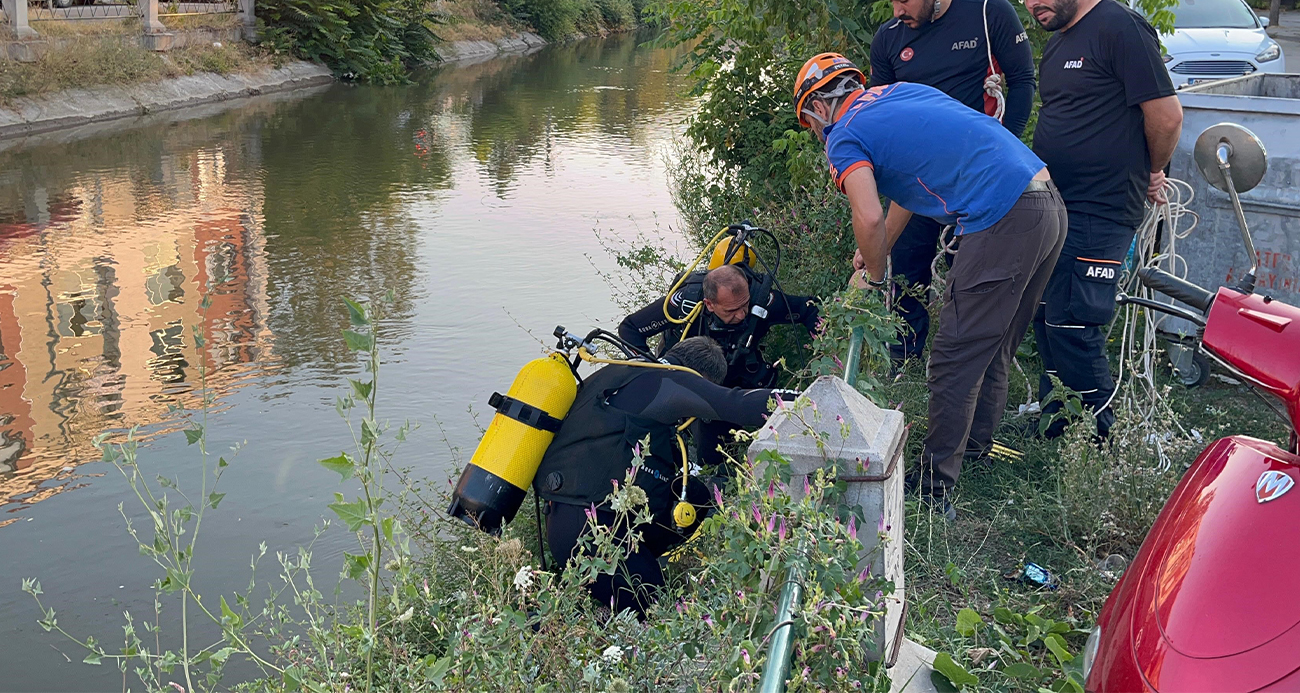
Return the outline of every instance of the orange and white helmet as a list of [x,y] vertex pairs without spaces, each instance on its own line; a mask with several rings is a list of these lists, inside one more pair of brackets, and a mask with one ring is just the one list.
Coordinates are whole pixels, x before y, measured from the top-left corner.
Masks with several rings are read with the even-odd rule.
[[839,76],[855,76],[860,85],[865,85],[866,77],[856,65],[842,55],[828,52],[816,55],[808,60],[799,71],[796,79],[794,91],[794,101],[799,124],[804,127],[811,127],[805,115],[805,103],[809,95]]

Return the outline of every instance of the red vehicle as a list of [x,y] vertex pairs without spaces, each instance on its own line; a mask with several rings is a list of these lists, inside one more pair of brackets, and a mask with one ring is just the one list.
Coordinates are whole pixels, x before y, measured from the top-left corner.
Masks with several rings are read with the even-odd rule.
[[[1274,691],[1300,691],[1300,601],[1294,590],[1300,575],[1300,493],[1291,493],[1300,474],[1300,309],[1254,293],[1254,270],[1236,286],[1213,293],[1153,268],[1138,272],[1143,284],[1191,306],[1195,310],[1123,295],[1119,299],[1183,317],[1203,326],[1202,349],[1216,362],[1272,399],[1291,424],[1289,449],[1247,436],[1232,436],[1212,442],[1193,463],[1165,505],[1132,564],[1109,596],[1083,654],[1087,690],[1096,693]],[[1196,162],[1212,184],[1230,194],[1250,258],[1256,256],[1237,195],[1257,185],[1267,165],[1263,148],[1253,134],[1237,125],[1223,124],[1206,129],[1195,145]]]

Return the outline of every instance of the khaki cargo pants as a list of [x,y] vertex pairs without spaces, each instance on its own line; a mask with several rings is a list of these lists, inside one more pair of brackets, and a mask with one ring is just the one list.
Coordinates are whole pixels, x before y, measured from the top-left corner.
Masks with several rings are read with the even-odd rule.
[[963,236],[948,279],[938,332],[934,338],[929,361],[928,387],[930,392],[928,430],[919,467],[921,488],[939,496],[955,486],[967,449],[985,451],[991,446],[993,432],[1003,415],[1008,395],[1008,366],[1026,333],[1065,240],[1067,225],[1066,207],[1054,185],[1049,190],[1024,192],[1012,209],[992,227]]

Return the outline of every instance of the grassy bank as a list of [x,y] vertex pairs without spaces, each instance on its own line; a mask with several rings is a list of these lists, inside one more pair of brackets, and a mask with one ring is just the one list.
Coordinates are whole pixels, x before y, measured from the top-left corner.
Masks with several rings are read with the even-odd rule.
[[0,59],[0,104],[7,104],[14,98],[39,96],[69,89],[108,85],[132,85],[203,72],[229,74],[282,64],[284,59],[241,42],[182,48],[165,53],[157,53],[143,49],[134,43],[103,36],[85,36],[65,45],[49,50],[36,61],[28,63]]

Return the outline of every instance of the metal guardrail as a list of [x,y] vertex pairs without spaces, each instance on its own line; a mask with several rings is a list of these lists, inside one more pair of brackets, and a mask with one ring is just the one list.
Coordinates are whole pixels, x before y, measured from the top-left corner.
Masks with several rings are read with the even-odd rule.
[[[759,693],[783,693],[786,689],[786,681],[789,675],[794,639],[794,612],[799,609],[802,596],[802,572],[798,565],[792,565],[787,572],[778,603],[775,625],[769,638],[769,652],[760,681]],[[851,387],[855,387],[859,370],[864,333],[861,328],[853,328],[845,362],[845,369],[843,378]],[[804,547],[802,541],[795,550],[802,554]]]
[[[134,0],[42,0],[28,3],[28,21],[91,20],[123,20],[143,17],[145,2]],[[167,2],[159,0],[159,17],[210,14],[232,14],[238,12],[236,0],[190,1]]]

